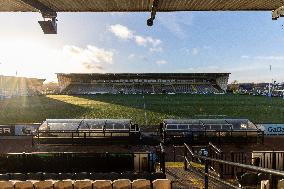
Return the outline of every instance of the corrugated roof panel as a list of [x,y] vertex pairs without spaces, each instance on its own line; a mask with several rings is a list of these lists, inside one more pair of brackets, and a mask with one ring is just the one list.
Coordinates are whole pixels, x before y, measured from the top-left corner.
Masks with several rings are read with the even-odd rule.
[[74,12],[78,11],[79,12],[103,12],[108,11],[113,12],[118,11],[116,12],[125,11],[149,11],[150,0],[134,0],[136,1],[130,0],[55,0],[39,0],[43,3],[47,5],[49,4],[51,8],[59,12]]
[[229,10],[233,11],[242,10],[273,10],[280,7],[284,5],[284,3],[280,0],[202,0],[204,1],[196,0],[161,0],[161,7],[158,9],[161,11],[184,11],[188,10],[197,11],[215,11],[222,10],[224,11]]
[[[160,0],[158,11],[207,11],[228,10],[232,11],[243,10],[273,10],[278,8],[284,5],[283,0]],[[118,12],[145,11],[149,11],[153,0],[38,0],[58,12],[109,12],[114,11]],[[19,0],[0,0],[0,11],[12,11],[10,12],[19,11],[36,11],[35,9],[25,4]]]
[[0,0],[0,11],[8,12],[9,11],[17,12],[20,11],[26,12],[27,11],[37,11],[32,7],[30,7],[30,6],[23,3],[22,1],[18,0]]

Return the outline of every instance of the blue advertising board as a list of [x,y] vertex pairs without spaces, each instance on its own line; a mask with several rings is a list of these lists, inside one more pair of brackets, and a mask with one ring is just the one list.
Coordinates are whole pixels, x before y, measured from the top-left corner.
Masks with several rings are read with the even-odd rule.
[[15,135],[18,136],[26,136],[30,135],[37,130],[40,125],[41,124],[16,124],[15,127]]
[[36,131],[40,125],[40,124],[13,124],[9,125],[0,125],[0,137],[3,136],[27,136],[32,135],[32,133]]
[[262,124],[258,126],[261,130],[263,130],[265,135],[284,135],[284,124]]

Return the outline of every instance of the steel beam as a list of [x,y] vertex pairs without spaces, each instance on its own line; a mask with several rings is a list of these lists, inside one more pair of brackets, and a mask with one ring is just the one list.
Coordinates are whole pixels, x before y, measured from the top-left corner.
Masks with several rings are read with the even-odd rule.
[[[57,15],[56,11],[37,0],[20,0],[24,3],[30,6],[31,6],[39,11],[44,19],[44,21],[40,21],[38,22],[40,25],[45,35],[46,34],[57,34],[57,22],[56,24],[57,18],[56,20]],[[48,20],[45,20],[46,19]]]
[[158,9],[159,4],[159,0],[153,0],[151,8],[151,17],[147,20],[147,24],[148,26],[152,26],[153,24],[154,18],[155,20],[156,13]]
[[52,18],[57,17],[57,15],[56,11],[37,0],[20,0],[24,3],[30,6],[31,6],[36,9],[39,10],[44,18]]

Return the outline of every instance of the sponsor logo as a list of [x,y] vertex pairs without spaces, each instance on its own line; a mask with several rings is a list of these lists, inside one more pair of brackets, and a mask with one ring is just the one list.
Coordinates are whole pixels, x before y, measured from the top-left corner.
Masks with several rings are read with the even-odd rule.
[[267,130],[268,132],[277,133],[284,133],[284,127],[268,127]]
[[3,134],[11,134],[11,129],[6,127],[0,127],[0,135]]

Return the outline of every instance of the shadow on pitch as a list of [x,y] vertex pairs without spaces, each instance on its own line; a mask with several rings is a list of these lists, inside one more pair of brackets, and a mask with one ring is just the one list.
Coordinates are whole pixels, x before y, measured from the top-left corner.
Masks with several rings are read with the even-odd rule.
[[0,124],[28,123],[40,123],[47,119],[63,119],[80,118],[84,118],[85,113],[89,111],[89,109],[85,107],[78,106],[73,104],[71,104],[45,96],[33,96],[31,97],[20,97],[2,100],[0,102]]

